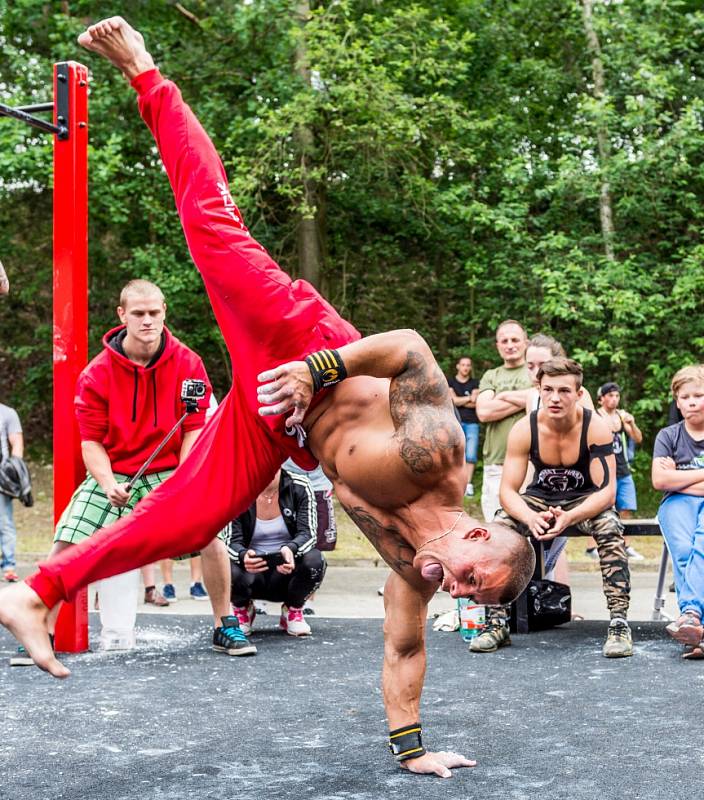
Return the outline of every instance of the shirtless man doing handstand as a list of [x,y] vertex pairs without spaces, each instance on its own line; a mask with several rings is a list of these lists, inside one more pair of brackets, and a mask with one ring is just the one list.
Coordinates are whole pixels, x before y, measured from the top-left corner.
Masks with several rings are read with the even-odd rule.
[[292,281],[248,233],[230,193],[224,171],[216,150],[175,86],[160,75],[140,36],[121,17],[113,17],[92,26],[78,38],[81,45],[108,58],[125,76],[137,92],[140,111],[156,140],[171,185],[191,256],[200,272],[232,359],[234,384],[181,466],[127,517],[45,563],[24,583],[0,593],[0,620],[27,647],[37,665],[59,678],[70,674],[52,653],[46,631],[47,610],[90,582],[158,560],[200,550],[230,520],[250,506],[288,456],[309,469],[319,460],[347,511],[392,568],[384,593],[386,611],[383,695],[390,729],[389,743],[400,765],[412,771],[450,777],[450,769],[474,764],[456,753],[426,752],[420,740],[419,706],[426,662],[424,641],[428,602],[440,585],[454,597],[473,597],[478,603],[506,603],[521,593],[533,571],[534,553],[526,538],[500,524],[481,525],[464,514],[464,437],[455,418],[445,379],[425,341],[413,331],[395,331],[363,338],[306,281]]

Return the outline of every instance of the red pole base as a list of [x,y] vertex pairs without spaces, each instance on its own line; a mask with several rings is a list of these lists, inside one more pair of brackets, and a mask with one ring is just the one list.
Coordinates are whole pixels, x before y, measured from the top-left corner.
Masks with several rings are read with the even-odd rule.
[[88,600],[87,589],[83,588],[77,595],[74,603],[64,603],[61,608],[56,623],[54,647],[55,651],[69,653],[84,652],[88,650]]

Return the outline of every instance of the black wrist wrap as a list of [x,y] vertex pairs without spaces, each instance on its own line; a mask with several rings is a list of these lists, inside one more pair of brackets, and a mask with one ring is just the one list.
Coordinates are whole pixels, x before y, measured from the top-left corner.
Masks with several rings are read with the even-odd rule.
[[422,730],[419,722],[389,732],[389,748],[396,760],[400,762],[419,757],[425,754],[426,751],[422,744],[421,735]]
[[347,377],[347,371],[337,350],[324,349],[310,354],[305,359],[312,376],[314,393],[340,382]]

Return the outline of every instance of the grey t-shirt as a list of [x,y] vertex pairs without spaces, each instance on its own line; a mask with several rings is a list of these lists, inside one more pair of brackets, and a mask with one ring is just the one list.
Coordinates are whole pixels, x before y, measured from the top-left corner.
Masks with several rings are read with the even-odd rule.
[[[657,435],[654,446],[653,458],[664,457],[669,457],[673,459],[678,470],[704,469],[704,440],[695,440],[686,430],[684,421],[674,424],[661,430]],[[668,497],[673,492],[665,492],[663,496]]]
[[320,464],[315,470],[307,471],[300,468],[290,457],[282,466],[285,471],[297,474],[307,476],[311,482],[314,492],[322,491],[326,492],[332,489],[332,483],[325,475]]
[[9,435],[18,433],[22,433],[21,423],[15,410],[7,405],[0,404],[0,460],[3,460],[11,455],[11,448],[9,440]]

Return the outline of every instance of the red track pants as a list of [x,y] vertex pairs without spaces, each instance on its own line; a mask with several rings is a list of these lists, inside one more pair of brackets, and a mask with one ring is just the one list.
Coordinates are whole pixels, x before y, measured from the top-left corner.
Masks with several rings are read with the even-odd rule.
[[257,374],[321,348],[334,348],[359,338],[359,334],[305,281],[292,281],[248,233],[229,190],[225,172],[214,146],[173,83],[163,79],[158,70],[150,70],[134,79],[141,114],[154,135],[171,184],[190,253],[202,277],[232,361],[233,386],[175,474],[138,504],[133,513],[39,566],[39,571],[26,580],[49,608],[61,600],[71,600],[79,589],[94,581],[163,559],[199,550],[207,544],[227,522],[245,510],[269,482],[284,459],[298,450],[296,438],[284,434],[283,418],[263,418],[258,415]]

